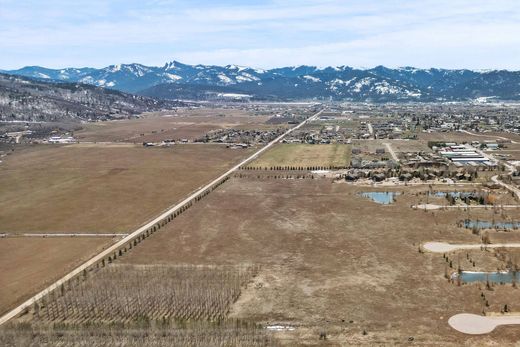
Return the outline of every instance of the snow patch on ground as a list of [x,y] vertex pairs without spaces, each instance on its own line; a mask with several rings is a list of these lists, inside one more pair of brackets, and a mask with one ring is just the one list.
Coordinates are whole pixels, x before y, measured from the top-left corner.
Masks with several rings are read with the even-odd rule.
[[94,80],[91,76],[86,76],[88,77],[85,77],[79,80],[80,83],[84,83],[93,84]]
[[317,83],[317,82],[321,82],[321,78],[320,80],[319,78],[308,75],[304,75],[306,76],[303,76],[303,78],[311,81]]
[[383,95],[392,94],[398,94],[402,91],[399,88],[390,84],[386,81],[382,81],[384,82],[377,83],[375,87],[375,91],[379,94]]
[[336,78],[327,83],[330,87],[331,90],[336,91],[339,87],[340,86],[347,86],[351,84],[356,78],[355,78],[348,80],[347,81]]
[[233,80],[227,76],[221,73],[217,76],[221,82],[228,84],[234,83],[233,82]]
[[243,82],[258,81],[259,79],[259,78],[248,73],[243,73],[240,75],[236,76],[236,80],[239,82]]
[[46,79],[50,79],[50,76],[46,74],[38,72],[38,74],[37,72],[38,77]]
[[249,98],[252,96],[247,94],[229,93],[219,93],[218,95],[219,97],[230,98],[240,99],[245,98]]
[[419,98],[417,97],[421,97],[422,94],[420,92],[416,91],[411,91],[407,90],[406,92],[407,96]]
[[171,80],[176,81],[182,79],[182,77],[174,74],[168,73],[164,73],[164,76]]
[[365,78],[364,78],[354,84],[352,90],[355,92],[362,92],[360,91],[364,88],[362,87],[368,86],[370,85],[373,79],[374,78],[367,77]]
[[121,70],[121,65],[119,64],[111,66],[108,69],[108,71],[113,72],[117,72]]

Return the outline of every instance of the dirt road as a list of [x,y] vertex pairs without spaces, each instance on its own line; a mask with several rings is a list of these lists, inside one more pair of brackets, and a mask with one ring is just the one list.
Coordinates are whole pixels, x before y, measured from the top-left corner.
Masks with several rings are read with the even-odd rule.
[[390,143],[384,143],[384,144],[391,155],[394,161],[399,162],[398,156],[397,156]]

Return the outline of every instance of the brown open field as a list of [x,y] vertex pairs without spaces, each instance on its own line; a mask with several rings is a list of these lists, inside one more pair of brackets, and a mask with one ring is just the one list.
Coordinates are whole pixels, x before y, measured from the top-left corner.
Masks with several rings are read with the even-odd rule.
[[[364,152],[369,152],[374,153],[377,149],[381,148],[388,152],[385,143],[389,143],[394,151],[395,153],[404,152],[417,152],[422,151],[427,152],[431,152],[431,150],[428,146],[426,141],[416,140],[404,140],[382,139],[375,140],[353,140],[352,143],[353,147],[360,148]],[[391,154],[387,153],[386,155],[388,156]]]
[[426,152],[431,152],[431,148],[428,147],[427,142],[416,140],[377,140],[386,143],[390,143],[391,147],[396,153],[403,152],[417,152],[421,151]]
[[350,161],[351,150],[349,145],[339,144],[314,145],[306,144],[278,144],[271,148],[250,164],[249,166],[267,168],[281,166],[303,167],[320,166],[327,167],[331,166],[342,167],[348,165]]
[[0,238],[0,314],[4,312],[27,299],[59,278],[87,259],[99,252],[113,241],[105,238]]
[[473,135],[461,132],[452,131],[450,132],[446,132],[418,133],[418,139],[426,141],[435,141],[458,142],[466,142],[477,141],[481,142],[487,140],[496,140],[496,136],[485,134]]
[[202,185],[221,174],[252,150],[233,150],[221,145],[181,145],[168,148],[144,148],[140,146],[87,146],[79,144],[66,146],[40,145],[18,149],[4,161],[0,167],[0,232],[75,232],[112,233],[132,230]]
[[212,130],[227,128],[255,128],[259,125],[263,126],[270,116],[254,116],[245,111],[224,109],[197,109],[195,110],[181,110],[174,112],[146,115],[138,119],[93,123],[85,125],[81,131],[75,132],[75,137],[81,141],[100,142],[129,142],[133,143],[152,142],[158,142],[168,139],[180,140],[184,138],[193,140]]
[[[255,180],[234,178],[120,260],[124,263],[139,264],[182,264],[233,265],[246,263],[260,265],[260,272],[234,305],[231,316],[269,324],[278,323],[295,325],[296,331],[276,333],[286,345],[318,345],[319,330],[327,330],[329,345],[408,345],[410,336],[415,338],[413,344],[445,346],[496,344],[504,345],[519,338],[518,330],[501,327],[490,335],[471,337],[456,332],[448,326],[447,320],[451,315],[462,312],[480,313],[482,309],[481,292],[485,292],[491,309],[497,310],[505,302],[519,310],[514,304],[520,299],[520,292],[508,286],[499,286],[491,292],[476,284],[459,286],[444,279],[446,262],[440,254],[418,253],[419,244],[426,241],[479,242],[480,238],[469,230],[457,227],[457,221],[463,218],[460,211],[417,211],[409,208],[419,200],[415,192],[422,188],[415,187],[398,197],[395,205],[383,206],[357,195],[361,188],[342,183],[332,183],[328,180]],[[495,213],[491,210],[471,211],[471,217],[491,218]],[[505,212],[518,218],[518,211]]]
[[520,142],[520,135],[518,134],[506,132],[487,132],[483,135],[495,136],[503,138],[510,139],[513,141]]
[[518,143],[507,143],[509,144],[504,144],[504,148],[496,151],[490,151],[489,153],[496,156],[498,158],[508,160],[514,160],[516,161],[520,160],[520,144]]

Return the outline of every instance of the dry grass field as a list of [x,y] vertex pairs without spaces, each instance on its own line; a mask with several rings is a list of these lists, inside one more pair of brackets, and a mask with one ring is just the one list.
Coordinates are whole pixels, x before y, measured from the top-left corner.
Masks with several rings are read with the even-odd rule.
[[414,140],[400,140],[380,139],[375,140],[352,140],[352,146],[356,148],[360,148],[362,152],[367,152],[374,153],[378,149],[384,149],[388,158],[390,155],[386,146],[386,143],[390,144],[392,149],[397,153],[404,152],[418,152],[420,151],[431,152],[431,150],[428,146],[426,141]]
[[4,312],[30,297],[81,263],[99,252],[110,244],[113,240],[104,238],[0,238],[0,313]]
[[145,115],[138,119],[93,123],[85,125],[83,129],[75,133],[75,137],[81,141],[94,142],[128,142],[132,143],[153,142],[159,142],[163,140],[172,139],[176,140],[183,139],[193,140],[202,136],[210,131],[227,128],[255,128],[259,125],[263,126],[270,116],[255,116],[246,111],[225,109],[197,109],[193,110],[182,110],[165,113],[154,113]]
[[220,145],[181,145],[168,148],[144,148],[140,146],[86,146],[81,144],[64,146],[40,145],[18,149],[0,165],[0,232],[30,232],[103,233],[126,232],[140,225],[189,193],[222,173],[246,155],[251,150],[232,150]]
[[497,158],[502,158],[506,160],[512,160],[516,161],[520,160],[520,144],[518,143],[509,143],[504,145],[504,148],[496,151],[488,152],[491,154],[496,155]]
[[339,144],[313,145],[307,144],[278,144],[267,151],[249,165],[253,167],[268,168],[281,166],[298,167],[317,167],[343,167],[350,164],[350,160],[351,150],[349,145]]
[[[462,284],[448,278],[458,270],[495,271],[520,262],[520,252],[500,249],[475,250],[441,254],[427,253],[420,246],[428,240],[455,243],[520,242],[520,230],[474,229],[463,227],[463,219],[483,221],[520,221],[520,209],[501,209],[500,204],[518,204],[508,191],[475,185],[360,186],[298,170],[348,166],[351,158],[351,145],[276,144],[245,168],[170,221],[118,253],[117,257],[105,259],[32,306],[30,310],[0,330],[0,345],[70,346],[279,346],[411,345],[430,346],[513,345],[520,337],[518,329],[502,326],[489,335],[469,336],[456,332],[446,323],[449,317],[458,313],[499,312],[506,303],[513,312],[520,312],[520,291],[512,285]],[[288,126],[268,124],[269,115],[256,116],[250,111],[222,109],[188,109],[150,114],[135,120],[89,124],[74,135],[87,143],[62,146],[46,145],[20,146],[0,164],[0,233],[129,233],[258,149],[234,150],[222,145],[177,145],[166,148],[147,148],[132,143],[196,137],[213,130],[227,127],[261,129]],[[0,313],[26,299],[114,241],[109,238],[6,238],[0,238]],[[448,205],[448,198],[431,194],[435,191],[486,192],[485,201],[495,202],[495,208],[418,210],[411,206],[424,203]],[[354,145],[370,153],[390,142],[395,152],[427,150],[427,140],[466,141],[483,138],[461,133],[449,133],[450,140],[423,133],[418,141],[379,140],[354,141]],[[392,204],[382,205],[362,196],[361,192],[399,192]],[[275,326],[279,331],[265,329]]]
[[[295,331],[278,332],[276,336],[287,345],[319,345],[319,331],[327,331],[327,345],[408,345],[413,337],[413,344],[446,346],[498,344],[503,345],[520,337],[515,329],[499,328],[490,335],[471,337],[456,332],[447,325],[447,318],[459,312],[481,313],[482,308],[481,293],[485,292],[490,308],[495,309],[508,302],[516,310],[515,303],[520,297],[520,292],[510,286],[499,286],[490,291],[477,284],[459,286],[444,279],[447,263],[441,254],[419,253],[418,246],[425,241],[480,242],[480,237],[456,225],[461,217],[461,211],[420,211],[411,209],[410,205],[417,203],[419,187],[398,189],[403,195],[398,196],[395,204],[384,207],[357,195],[363,189],[342,183],[332,183],[328,180],[258,180],[234,178],[176,220],[119,261],[132,264],[187,264],[228,265],[247,263],[258,265],[261,270],[233,307],[231,317],[253,320],[265,324],[281,323],[295,326]],[[470,216],[488,220],[497,213],[491,209],[472,212]],[[507,212],[516,218],[518,211]]]
[[485,132],[484,135],[495,136],[503,138],[510,139],[513,141],[518,142],[520,142],[520,135],[514,133],[504,132]]

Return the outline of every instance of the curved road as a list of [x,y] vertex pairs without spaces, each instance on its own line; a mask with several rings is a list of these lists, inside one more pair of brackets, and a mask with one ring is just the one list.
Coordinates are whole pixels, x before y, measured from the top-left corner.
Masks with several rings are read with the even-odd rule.
[[31,306],[35,302],[39,300],[68,281],[115,252],[145,232],[156,224],[162,221],[175,212],[179,210],[198,196],[223,180],[242,166],[255,159],[261,154],[288,135],[294,131],[300,128],[308,122],[317,118],[324,110],[324,108],[296,126],[290,129],[236,165],[220,176],[196,191],[192,194],[154,219],[150,221],[130,234],[86,262],[81,265],[63,277],[1,317],[0,318],[0,326],[18,315]]
[[451,327],[456,330],[463,333],[472,335],[485,334],[492,332],[497,326],[504,325],[520,325],[520,316],[516,315],[504,315],[484,316],[466,313],[460,313],[449,318],[448,322]]

